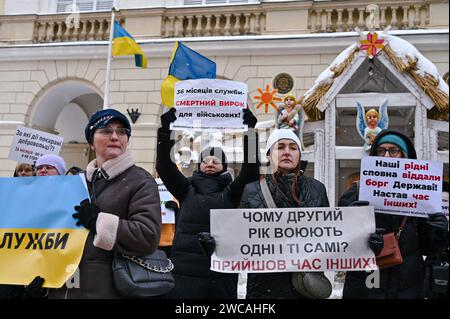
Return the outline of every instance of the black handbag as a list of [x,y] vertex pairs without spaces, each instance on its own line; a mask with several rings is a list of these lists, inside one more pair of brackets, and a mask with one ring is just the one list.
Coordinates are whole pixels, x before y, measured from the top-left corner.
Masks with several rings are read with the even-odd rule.
[[112,267],[114,282],[116,288],[120,294],[129,297],[139,297],[144,298],[164,295],[174,288],[175,282],[173,275],[171,273],[174,267],[173,263],[167,257],[164,251],[160,250],[156,250],[153,254],[141,257],[124,255],[115,252]]

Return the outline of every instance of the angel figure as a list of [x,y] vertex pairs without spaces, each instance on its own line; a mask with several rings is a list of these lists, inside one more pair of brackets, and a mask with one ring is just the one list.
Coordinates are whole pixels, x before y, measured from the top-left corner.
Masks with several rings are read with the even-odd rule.
[[387,106],[388,100],[385,100],[379,108],[379,112],[374,109],[370,109],[365,113],[364,107],[357,101],[357,111],[356,126],[359,134],[363,139],[365,141],[364,146],[364,151],[369,151],[374,140],[378,133],[382,130],[388,128],[388,119]]
[[279,107],[279,111],[277,116],[276,125],[278,129],[291,129],[299,138],[303,145],[302,135],[304,120],[304,110],[300,106],[295,96],[289,94],[284,97],[282,106]]

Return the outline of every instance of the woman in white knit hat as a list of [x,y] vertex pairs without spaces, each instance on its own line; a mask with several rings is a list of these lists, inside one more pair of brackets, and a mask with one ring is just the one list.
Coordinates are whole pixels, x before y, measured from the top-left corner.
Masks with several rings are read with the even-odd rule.
[[[261,180],[247,185],[241,198],[240,208],[266,208],[275,206],[279,208],[296,207],[328,207],[329,203],[324,185],[313,178],[304,176],[301,167],[301,144],[299,138],[289,129],[279,129],[272,132],[266,144],[265,153],[270,163],[271,173],[261,177]],[[293,278],[293,273],[285,272],[273,273],[254,273],[248,275],[247,288],[247,299],[263,299],[267,298],[276,299],[281,298],[288,299],[307,298],[304,292],[300,293],[297,283]],[[324,288],[325,294],[322,298],[326,298],[331,289],[329,281],[323,275],[314,283]],[[265,184],[271,196],[264,195]],[[267,202],[272,200],[272,204]]]

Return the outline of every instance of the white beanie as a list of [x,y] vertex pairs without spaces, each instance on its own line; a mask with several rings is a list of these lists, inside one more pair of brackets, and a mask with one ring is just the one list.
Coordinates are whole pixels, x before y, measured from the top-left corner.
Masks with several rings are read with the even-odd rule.
[[265,151],[265,155],[267,156],[272,146],[278,141],[282,139],[289,139],[294,141],[297,145],[299,149],[300,153],[302,152],[301,143],[298,137],[292,130],[288,129],[276,129],[274,130],[273,130],[267,141]]
[[55,154],[47,154],[42,156],[36,161],[36,162],[35,166],[36,168],[42,165],[47,165],[55,167],[60,175],[65,175],[66,171],[66,166],[65,162],[63,158]]

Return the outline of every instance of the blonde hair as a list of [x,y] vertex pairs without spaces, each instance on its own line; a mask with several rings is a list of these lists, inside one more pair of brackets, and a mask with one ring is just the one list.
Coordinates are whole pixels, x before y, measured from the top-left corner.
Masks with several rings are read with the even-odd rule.
[[365,115],[366,119],[369,115],[375,115],[378,119],[379,117],[379,113],[378,111],[374,109],[371,109],[367,111]]
[[283,103],[285,103],[287,98],[289,98],[293,99],[295,104],[297,104],[297,100],[295,96],[291,94],[286,95],[283,99]]

